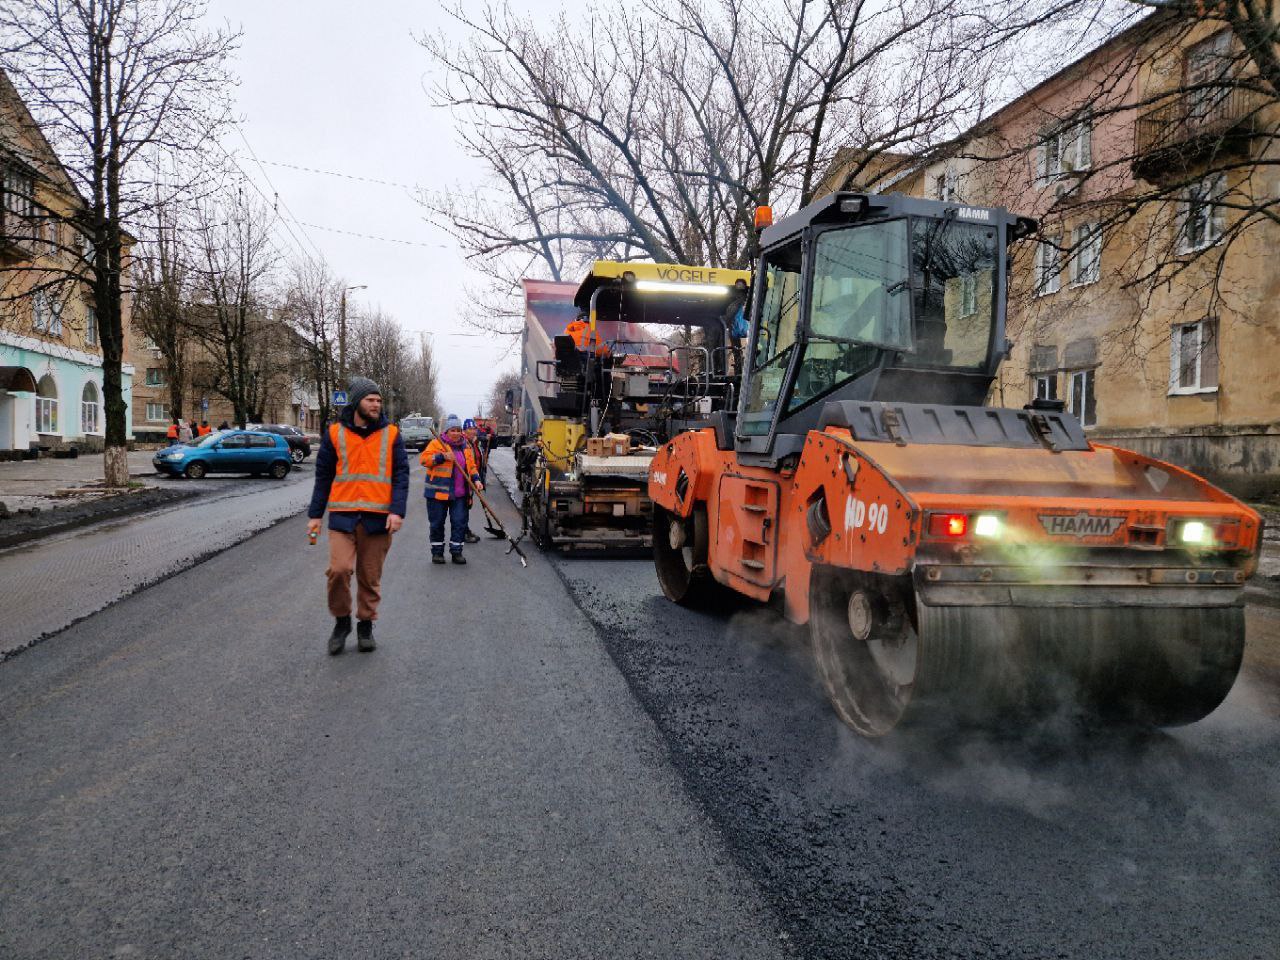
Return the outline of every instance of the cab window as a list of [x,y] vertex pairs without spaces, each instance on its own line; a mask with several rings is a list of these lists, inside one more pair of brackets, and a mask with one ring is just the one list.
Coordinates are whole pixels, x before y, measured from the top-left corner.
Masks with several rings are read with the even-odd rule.
[[761,299],[752,354],[752,367],[749,391],[738,431],[745,436],[760,436],[768,433],[796,344],[797,330],[800,318],[801,272],[801,242],[796,241],[766,255],[763,272],[765,290]]

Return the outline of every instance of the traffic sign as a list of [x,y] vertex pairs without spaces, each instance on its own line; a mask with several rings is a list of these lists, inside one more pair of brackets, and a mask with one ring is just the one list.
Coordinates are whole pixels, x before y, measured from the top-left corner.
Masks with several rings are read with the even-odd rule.
[[334,406],[345,406],[347,403],[347,392],[342,390],[334,390],[332,396],[332,402]]
[[207,398],[201,398],[201,407],[202,411],[207,411],[209,408],[209,402]]

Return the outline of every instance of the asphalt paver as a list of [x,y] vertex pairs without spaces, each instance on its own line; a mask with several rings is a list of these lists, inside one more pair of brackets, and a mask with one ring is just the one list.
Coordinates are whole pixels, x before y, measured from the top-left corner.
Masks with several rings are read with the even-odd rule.
[[0,955],[7,957],[491,958],[795,957],[788,935],[670,763],[667,747],[547,559],[535,554],[527,570],[495,540],[470,547],[467,567],[431,565],[418,477],[412,511],[388,558],[377,651],[326,656],[322,545],[309,548],[298,516],[90,617],[0,665],[0,731],[5,773],[0,784]]

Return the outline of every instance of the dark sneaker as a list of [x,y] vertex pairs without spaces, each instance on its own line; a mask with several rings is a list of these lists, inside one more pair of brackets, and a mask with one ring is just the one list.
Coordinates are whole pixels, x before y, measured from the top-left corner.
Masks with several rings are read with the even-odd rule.
[[375,650],[376,644],[373,635],[373,621],[369,620],[360,620],[357,624],[357,647],[360,652],[369,652]]
[[465,565],[467,562],[464,556],[460,553],[456,553],[451,556],[452,563],[460,565]]
[[481,538],[477,535],[469,531],[464,536],[464,538],[466,543],[474,544],[480,542]]
[[351,616],[335,617],[335,624],[328,641],[328,654],[333,655],[340,654],[345,646],[345,642],[351,631]]
[[435,564],[443,564],[446,562],[444,556],[441,554],[432,554],[432,562]]

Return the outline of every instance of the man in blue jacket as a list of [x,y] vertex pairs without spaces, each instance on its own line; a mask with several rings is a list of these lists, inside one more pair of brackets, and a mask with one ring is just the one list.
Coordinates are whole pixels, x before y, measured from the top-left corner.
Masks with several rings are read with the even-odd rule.
[[351,629],[352,598],[349,584],[354,571],[357,581],[357,639],[360,652],[374,651],[373,625],[381,597],[380,578],[392,535],[399,530],[405,517],[409,482],[409,463],[398,428],[384,416],[379,386],[367,378],[354,378],[348,388],[348,402],[338,421],[324,432],[315,465],[315,484],[308,512],[310,536],[318,535],[326,508],[329,514],[328,604],[336,622],[327,644],[330,655],[341,653]]

